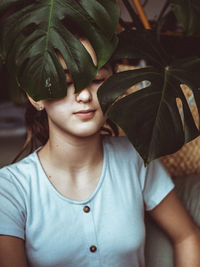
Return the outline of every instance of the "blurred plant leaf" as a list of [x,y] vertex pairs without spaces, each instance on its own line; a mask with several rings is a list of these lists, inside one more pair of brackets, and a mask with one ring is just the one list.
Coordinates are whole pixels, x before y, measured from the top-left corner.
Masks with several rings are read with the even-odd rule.
[[198,0],[170,0],[171,6],[172,9],[175,14],[176,17],[181,26],[184,28],[186,34],[189,35],[199,35],[200,33],[200,1]]
[[5,64],[4,65],[3,63],[2,68],[0,68],[0,100],[7,101],[12,101],[18,104],[21,104],[25,102],[25,92],[20,88],[19,87],[16,78],[14,80],[13,76],[11,79],[7,69],[7,68]]
[[[176,61],[174,61],[164,53],[163,48],[159,49],[159,44],[157,43],[154,35],[150,38],[151,32],[142,32],[141,47],[136,39],[136,46],[134,46],[135,35],[128,32],[124,32],[120,41],[120,57],[124,58],[139,57],[147,59],[151,62],[151,66],[144,68],[117,73],[110,77],[98,90],[98,96],[103,112],[109,109],[108,117],[119,125],[123,130],[146,163],[148,163],[158,157],[172,153],[179,149],[186,143],[196,138],[199,134],[199,130],[196,126],[189,106],[180,86],[183,83],[189,86],[194,92],[196,101],[200,99],[200,77],[199,73],[200,63],[200,58],[193,58]],[[122,98],[121,97],[128,88],[142,81],[148,81],[149,83],[146,87],[140,90]],[[176,102],[177,98],[181,100],[184,114],[183,123]],[[119,58],[118,50],[114,57]],[[197,105],[200,109],[200,100]],[[122,49],[124,40],[124,53]],[[139,39],[139,32],[137,37]]]
[[[119,16],[119,9],[115,0],[81,0],[77,1],[69,0],[39,0],[35,1],[31,0],[27,1],[21,0],[16,1],[12,0],[1,0],[0,5],[0,13],[11,10],[8,16],[4,18],[0,25],[0,32],[1,36],[0,45],[0,53],[2,58],[7,62],[9,73],[13,73],[14,77],[17,77],[18,83],[33,99],[37,100],[63,97],[66,95],[67,87],[65,74],[56,54],[56,50],[61,54],[69,70],[75,85],[76,92],[80,91],[88,85],[96,75],[98,69],[108,61],[117,45],[117,39],[115,32]],[[76,31],[89,40],[96,53],[98,62],[98,67],[94,66],[91,58],[87,51],[75,35]]]
[[0,16],[4,15],[6,12],[7,10],[8,12],[9,8],[13,7],[18,6],[23,3],[24,3],[24,0],[1,0],[0,7]]
[[162,32],[168,32],[166,31],[172,32],[176,32],[177,28],[177,20],[175,15],[173,11],[171,10],[168,12],[159,19],[156,26],[157,39],[160,41],[160,36]]
[[116,60],[124,58],[133,59],[144,59],[148,62],[150,62],[154,65],[158,67],[161,67],[166,64],[166,66],[171,59],[170,58],[163,49],[160,44],[156,39],[156,35],[151,32],[153,31],[147,30],[130,30],[128,31],[123,31],[119,36],[119,43],[114,55],[113,54],[113,59]]

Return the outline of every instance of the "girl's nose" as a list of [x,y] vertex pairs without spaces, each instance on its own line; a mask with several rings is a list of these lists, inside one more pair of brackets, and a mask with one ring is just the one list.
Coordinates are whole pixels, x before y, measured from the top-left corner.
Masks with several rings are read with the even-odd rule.
[[92,99],[92,95],[89,89],[87,88],[85,88],[76,95],[76,101],[78,102],[82,102],[86,103],[91,101]]

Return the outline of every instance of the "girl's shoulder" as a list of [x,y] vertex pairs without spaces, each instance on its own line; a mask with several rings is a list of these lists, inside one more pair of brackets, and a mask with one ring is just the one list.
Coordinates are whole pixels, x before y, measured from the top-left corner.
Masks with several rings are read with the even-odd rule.
[[104,136],[103,140],[104,144],[108,146],[112,146],[113,148],[120,149],[134,149],[133,145],[130,142],[126,136]]
[[127,168],[128,165],[132,166],[132,168],[137,169],[143,166],[144,164],[143,160],[127,137],[125,136],[114,137],[110,136],[106,136],[103,141],[105,154],[109,160],[110,163],[114,163],[114,162],[122,168]]
[[115,137],[111,136],[106,136],[103,141],[104,145],[110,153],[113,153],[119,156],[125,157],[130,156],[135,159],[142,160],[140,156],[132,144],[126,136],[119,136]]
[[3,180],[8,180],[14,182],[18,181],[18,180],[22,182],[24,179],[24,181],[29,179],[32,177],[39,167],[39,160],[37,154],[37,150],[35,151],[19,161],[15,163],[5,166],[4,167],[0,169],[0,183],[2,179]]

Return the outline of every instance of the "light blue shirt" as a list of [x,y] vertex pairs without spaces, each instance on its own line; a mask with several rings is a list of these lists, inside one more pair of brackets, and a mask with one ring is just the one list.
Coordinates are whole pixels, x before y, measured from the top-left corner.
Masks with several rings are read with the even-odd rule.
[[[24,239],[29,266],[38,267],[127,267],[131,266],[138,267],[144,267],[144,252],[145,236],[144,211],[153,209],[173,189],[174,185],[166,172],[157,160],[152,163],[145,168],[142,160],[133,147],[125,137],[105,137],[103,141],[104,147],[104,159],[102,173],[96,189],[88,199],[81,202],[68,199],[62,196],[51,183],[43,170],[36,151],[18,163],[0,169],[0,234],[15,236]],[[91,252],[91,246],[95,246],[96,251]],[[88,212],[83,211],[85,206],[89,207]]]

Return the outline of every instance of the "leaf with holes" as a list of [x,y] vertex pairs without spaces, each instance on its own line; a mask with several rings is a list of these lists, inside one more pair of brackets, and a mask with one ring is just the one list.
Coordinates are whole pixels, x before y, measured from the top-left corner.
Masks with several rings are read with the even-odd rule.
[[[61,54],[68,68],[74,82],[77,93],[90,83],[96,75],[98,69],[108,61],[117,45],[117,38],[115,35],[115,30],[118,22],[119,12],[118,6],[114,0],[81,0],[77,1],[69,0],[39,0],[35,1],[31,0],[27,1],[21,0],[1,0],[0,5],[0,14],[6,11],[8,15],[3,19],[0,25],[0,32],[1,36],[0,45],[0,52],[1,56],[7,63],[9,71],[13,75],[13,79],[17,79],[21,87],[35,100],[64,97],[66,95],[67,85],[65,75],[57,56],[57,50]],[[76,35],[77,34],[89,40],[97,56],[98,66],[94,66],[93,62],[89,54]]]
[[[186,143],[194,139],[199,135],[199,131],[195,123],[189,106],[180,86],[183,83],[191,87],[194,93],[196,100],[200,100],[200,92],[199,88],[200,82],[200,76],[198,72],[200,65],[200,59],[193,58],[169,62],[168,57],[162,57],[163,53],[163,49],[155,51],[148,48],[149,38],[146,39],[147,44],[143,43],[140,48],[136,41],[136,49],[132,46],[128,47],[131,42],[131,35],[123,37],[126,41],[124,45],[127,49],[121,50],[121,57],[127,57],[131,58],[131,48],[134,59],[137,55],[136,50],[140,56],[152,62],[152,66],[135,70],[131,70],[115,74],[111,77],[99,88],[98,93],[99,100],[104,113],[109,110],[108,117],[120,126],[124,131],[134,146],[147,164],[158,157],[172,153],[179,149]],[[145,88],[131,94],[122,98],[121,97],[128,88],[142,81],[149,81]],[[184,114],[183,123],[178,109],[176,99],[178,98],[181,100]],[[200,101],[196,103],[200,109]],[[154,52],[154,60],[151,59]],[[152,39],[151,44],[156,41]],[[142,40],[145,42],[145,38]]]

